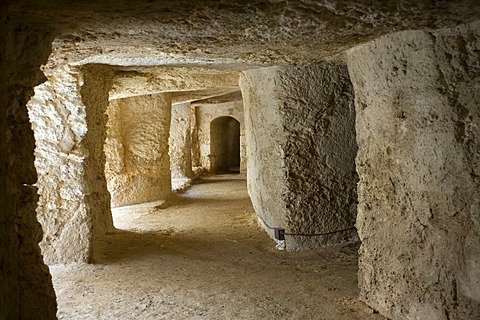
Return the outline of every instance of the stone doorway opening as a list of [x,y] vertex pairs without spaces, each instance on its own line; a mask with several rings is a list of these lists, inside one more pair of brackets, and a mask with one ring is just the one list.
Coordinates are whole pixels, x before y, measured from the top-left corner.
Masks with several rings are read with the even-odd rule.
[[241,160],[240,153],[240,122],[234,118],[229,116],[223,116],[215,119],[210,123],[210,137],[211,141],[210,150],[210,172],[215,174],[226,173],[240,173],[240,164]]

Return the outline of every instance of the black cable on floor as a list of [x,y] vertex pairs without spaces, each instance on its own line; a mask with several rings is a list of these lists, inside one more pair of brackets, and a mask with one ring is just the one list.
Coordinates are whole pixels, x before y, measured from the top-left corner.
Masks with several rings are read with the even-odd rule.
[[[342,229],[321,233],[310,234],[294,233],[289,233],[285,232],[283,233],[284,235],[295,236],[302,236],[309,237],[322,236],[348,231],[356,229],[356,227],[349,227],[351,228]],[[279,229],[283,229],[284,228],[276,227],[277,228],[269,226],[263,218],[259,216],[257,216],[263,223],[268,229],[273,230]]]
[[296,236],[303,236],[310,237],[319,236],[323,236],[338,233],[356,229],[356,227],[349,227],[351,228],[341,229],[337,230],[323,233],[307,234],[295,233],[284,233],[285,235]]

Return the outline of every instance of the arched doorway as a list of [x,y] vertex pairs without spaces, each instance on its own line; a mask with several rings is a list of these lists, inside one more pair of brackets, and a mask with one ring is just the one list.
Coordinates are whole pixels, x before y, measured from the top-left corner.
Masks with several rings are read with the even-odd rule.
[[210,124],[210,172],[215,173],[240,173],[240,122],[235,119],[234,117],[224,116],[214,119]]

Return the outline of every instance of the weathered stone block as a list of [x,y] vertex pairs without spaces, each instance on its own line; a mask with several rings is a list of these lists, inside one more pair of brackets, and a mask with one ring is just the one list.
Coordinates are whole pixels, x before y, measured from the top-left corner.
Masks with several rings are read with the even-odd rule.
[[479,136],[480,72],[478,56],[480,45],[480,24],[476,23],[454,29],[428,32],[412,31],[393,34],[352,49],[348,56],[348,64],[355,90],[357,117],[357,137],[359,148],[356,167],[360,177],[358,188],[359,203],[357,224],[361,241],[359,282],[362,300],[389,317],[396,319],[480,319],[480,253],[477,246],[480,241],[480,171]]
[[184,103],[180,104],[172,105],[172,111],[170,128],[169,145],[170,166],[172,179],[189,180],[193,177],[192,168],[192,157],[191,134],[191,112],[192,114],[190,103]]
[[108,188],[112,197],[112,206],[121,206],[168,199],[171,194],[171,178],[169,148],[169,139],[171,115],[171,93],[140,96],[128,98],[112,100],[109,109],[115,109],[108,112],[117,114],[109,120],[108,142],[105,149],[107,157],[107,172]]
[[297,249],[353,240],[357,236],[354,227],[356,212],[356,196],[355,185],[356,181],[355,162],[356,148],[354,123],[355,119],[352,88],[346,66],[329,63],[298,67],[279,67],[246,71],[241,78],[241,85],[245,103],[248,153],[248,180],[249,192],[258,215],[271,227],[283,227],[287,234],[286,241],[288,249]]

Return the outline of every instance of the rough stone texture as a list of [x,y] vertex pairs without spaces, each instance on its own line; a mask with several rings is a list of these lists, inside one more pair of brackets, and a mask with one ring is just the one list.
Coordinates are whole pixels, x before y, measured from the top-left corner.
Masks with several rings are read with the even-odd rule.
[[109,124],[109,131],[105,151],[107,158],[106,174],[113,207],[167,199],[171,193],[171,179],[169,151],[168,145],[171,116],[171,93],[163,94],[139,96],[111,101],[108,114],[112,115]]
[[284,226],[287,214],[285,205],[282,200],[282,195],[286,190],[286,178],[284,174],[283,152],[281,142],[285,140],[285,133],[282,127],[282,116],[279,109],[279,102],[276,98],[277,92],[276,84],[278,80],[277,68],[265,68],[263,69],[245,71],[240,76],[240,86],[242,91],[245,114],[245,128],[246,144],[248,145],[247,154],[248,161],[247,166],[247,183],[249,195],[252,201],[255,211],[268,234],[273,238],[274,234],[271,228]]
[[411,31],[386,36],[351,50],[348,63],[355,90],[358,146],[357,168],[360,178],[358,189],[359,203],[357,224],[361,240],[359,281],[362,300],[392,319],[480,319],[480,171],[480,139],[479,135],[480,115],[480,22],[456,28],[431,32]]
[[282,194],[287,208],[287,225],[291,233],[308,235],[328,233],[348,229],[349,230],[322,236],[293,236],[288,239],[291,247],[311,247],[356,239],[356,231],[351,229],[355,225],[357,197],[355,185],[357,181],[355,166],[355,158],[357,150],[355,135],[355,112],[353,92],[346,65],[323,64],[318,66],[286,68],[279,77],[280,90],[277,94],[277,99],[282,102],[281,108],[284,129],[287,133],[286,141],[282,141],[287,193]]
[[193,91],[209,89],[228,91],[238,90],[238,71],[225,70],[221,70],[205,67],[194,67],[190,66],[178,67],[144,67],[118,68],[115,74],[112,87],[110,94],[110,100],[141,95],[162,93],[163,92],[172,92]]
[[[33,179],[32,136],[26,120],[25,103],[32,87],[40,82],[38,67],[45,62],[53,37],[53,53],[44,70],[50,76],[68,64],[82,65],[94,62],[133,68],[129,71],[142,73],[140,66],[206,66],[221,70],[242,70],[261,65],[299,64],[338,59],[343,51],[392,31],[443,27],[478,20],[480,13],[480,2],[476,0],[442,1],[420,0],[387,0],[373,4],[370,0],[348,1],[278,1],[274,0],[232,1],[129,1],[124,0],[88,1],[72,1],[26,0],[10,1],[10,7],[2,0],[0,16],[1,92],[0,128],[5,134],[0,135],[1,159],[0,192],[1,245],[0,258],[4,260],[2,270],[0,316],[6,313],[13,318],[51,318],[53,305],[50,286],[34,242],[37,229],[30,204],[36,201],[31,186]],[[451,172],[435,189],[439,199],[428,198],[450,213],[458,211],[457,220],[440,218],[433,236],[442,235],[435,244],[445,249],[431,264],[439,261],[435,271],[440,275],[438,281],[443,281],[459,270],[458,290],[449,295],[445,286],[434,286],[434,292],[425,290],[418,308],[423,309],[422,301],[439,301],[444,298],[449,313],[455,304],[453,296],[463,302],[450,317],[465,311],[474,314],[465,297],[473,297],[470,306],[476,302],[477,237],[478,213],[474,206],[468,219],[461,202],[452,199],[478,199],[478,188],[470,187],[478,177],[475,152],[455,141],[451,146],[437,149],[449,155],[442,172]],[[470,76],[475,59],[461,57],[474,57],[474,38],[454,37],[456,41],[445,42],[449,47],[446,55],[435,46],[435,60],[452,59],[451,70],[443,66],[437,75],[445,74],[437,99],[440,106],[462,104],[470,113],[466,115],[461,107],[450,118],[444,115],[445,129],[439,123],[435,130],[447,132],[466,145],[478,148],[476,138],[470,138],[477,122],[471,107],[461,100],[479,93],[466,92],[469,86],[450,85]],[[286,215],[286,209],[271,190],[283,191],[282,184],[287,179],[278,168],[282,168],[282,148],[275,144],[265,142],[264,138],[289,140],[277,109],[274,117],[246,120],[263,129],[251,137],[261,145],[252,146],[255,164],[264,192],[252,196],[259,205],[271,201],[272,206],[262,213],[267,220],[277,213]],[[366,287],[362,279],[363,295],[373,301],[378,293],[378,301],[394,295],[400,300],[406,295],[386,288],[393,274],[377,268],[374,275],[386,274],[381,283],[372,282],[373,287]],[[426,264],[415,261],[415,265],[405,273],[407,289],[432,283],[428,272],[414,266]],[[408,76],[420,80],[401,88],[399,95],[417,90],[409,85],[428,82],[431,78],[422,73],[414,74],[407,63]],[[363,190],[365,197],[392,199],[386,185]],[[476,226],[470,235],[455,240],[457,221],[477,221],[463,226]],[[377,229],[363,238],[367,248],[373,241],[382,240],[383,230],[393,230],[387,225],[385,229]],[[374,71],[382,53],[391,58],[387,49],[364,66],[366,76]],[[413,159],[411,163],[399,165],[407,179],[402,183],[411,186]],[[390,81],[397,83],[403,74],[403,62],[392,68]],[[418,241],[407,238],[402,248],[407,252],[416,252]],[[264,90],[268,95],[273,89],[265,70],[259,83],[268,83]],[[102,200],[101,211],[108,195],[94,189],[92,199]],[[453,259],[441,260],[449,249],[457,259],[459,267],[451,266]],[[421,186],[438,178],[432,169],[432,175],[424,175]],[[25,309],[32,304],[17,303],[21,297],[38,304],[38,308]],[[461,240],[465,240],[464,255],[459,257],[456,249]],[[408,213],[422,211],[417,201],[410,204]],[[440,231],[446,225],[453,228],[445,238]],[[461,161],[455,164],[450,156],[457,151]],[[433,139],[426,139],[431,146],[445,145]],[[376,258],[367,250],[362,252],[367,260]],[[101,161],[93,165],[90,175],[102,166]],[[250,114],[268,114],[267,110],[252,110]],[[268,166],[262,164],[262,156],[272,160]],[[453,185],[455,197],[444,192]],[[401,310],[410,309],[409,300],[405,300]],[[374,136],[381,142],[386,139],[380,132]],[[99,186],[103,185],[103,171],[99,171]],[[453,171],[448,168],[456,166],[469,169]],[[441,194],[448,194],[449,199],[440,201]],[[17,284],[20,275],[23,280],[22,289]],[[103,129],[95,130],[103,140]],[[31,281],[38,270],[42,274]],[[91,158],[101,158],[101,151]],[[424,45],[428,46],[432,41],[427,38]],[[433,157],[428,166],[435,167]],[[444,276],[440,270],[451,270]],[[269,101],[266,96],[262,101],[267,105]],[[246,93],[251,97],[261,93]],[[452,127],[451,118],[458,124]],[[363,274],[367,265],[362,262]],[[424,96],[414,95],[420,101]],[[467,63],[457,65],[456,60]],[[22,252],[35,252],[24,256]],[[459,209],[452,209],[460,202]],[[402,268],[408,263],[402,260]]]
[[[356,238],[355,230],[350,230],[354,225],[356,216],[355,165],[356,146],[355,139],[355,118],[352,89],[346,66],[324,63],[322,64],[299,67],[282,67],[254,70],[244,72],[240,82],[245,103],[248,153],[248,183],[250,195],[256,211],[266,226],[285,228],[287,234],[286,241],[287,249],[296,249],[352,240]],[[345,229],[349,230],[318,236],[311,236]]]
[[[217,99],[219,97],[228,97],[232,96],[232,98],[221,102],[227,102],[235,100],[241,100],[241,96],[238,86],[238,74],[235,79],[237,83],[235,88],[230,88],[220,87],[203,89],[199,90],[181,91],[172,92],[172,105],[195,102],[196,101],[202,101],[202,103],[207,100],[213,99]],[[237,94],[240,98],[238,99]]]
[[198,169],[203,171],[204,170],[201,163],[200,146],[200,142],[198,138],[198,130],[199,130],[197,113],[196,108],[192,106],[191,108],[190,121],[191,130],[192,164],[192,170],[194,170]]
[[192,111],[189,103],[172,105],[172,109],[170,129],[169,144],[170,167],[172,180],[176,180],[178,179],[187,181],[193,179],[192,164],[191,131],[191,115]]
[[28,104],[29,114],[36,140],[35,165],[39,176],[37,184],[40,197],[37,209],[37,217],[43,228],[44,236],[40,245],[43,253],[45,262],[50,264],[87,261],[90,253],[90,244],[91,224],[85,199],[85,159],[88,153],[83,145],[83,141],[87,132],[86,111],[80,96],[80,82],[78,71],[66,67],[50,77],[48,81],[36,87],[34,96]]
[[245,171],[247,159],[246,154],[244,117],[243,102],[241,101],[228,101],[230,102],[214,103],[202,103],[192,104],[195,108],[195,129],[193,133],[193,147],[197,149],[193,151],[194,162],[207,170],[210,170],[210,162],[211,146],[210,142],[211,136],[210,130],[211,122],[215,119],[224,116],[228,116],[233,118],[240,122],[240,157],[241,161],[240,166],[240,171]]
[[111,202],[110,195],[107,188],[105,173],[106,162],[104,148],[106,137],[106,125],[108,119],[106,113],[109,103],[109,97],[108,93],[112,85],[112,79],[113,73],[111,68],[101,65],[87,65],[82,67],[83,82],[80,89],[81,98],[86,109],[86,122],[88,130],[83,142],[83,146],[87,150],[84,167],[85,192],[85,205],[87,206],[88,216],[92,224],[92,230],[90,243],[91,251],[87,261],[94,258],[94,250],[95,242],[104,235],[114,230],[110,206]]
[[0,158],[0,319],[55,319],[56,307],[55,297],[48,269],[43,263],[38,243],[41,239],[41,228],[35,217],[35,207],[37,199],[37,190],[33,185],[36,181],[36,173],[33,164],[34,139],[25,105],[33,93],[32,88],[44,80],[38,67],[48,59],[50,36],[43,31],[10,19],[7,14],[8,2],[0,1],[0,148],[2,156]]
[[102,149],[105,137],[105,112],[112,75],[103,67],[84,67],[83,72],[72,68],[65,68],[50,76],[48,81],[35,88],[35,95],[28,104],[29,114],[36,140],[35,164],[39,177],[38,183],[40,198],[37,209],[37,215],[44,231],[44,237],[41,244],[46,264],[81,262],[88,262],[92,256],[93,238],[94,228],[99,235],[112,230],[113,224],[110,212],[108,193],[103,175],[104,159]]
[[110,0],[98,1],[71,1],[23,0],[14,2],[14,12],[20,19],[29,20],[37,24],[55,27],[61,35],[54,43],[54,49],[58,57],[49,63],[53,66],[70,62],[142,65],[158,65],[186,63],[217,64],[254,62],[267,64],[320,61],[331,55],[395,30],[431,27],[436,28],[471,21],[480,15],[480,2],[475,0],[440,1],[422,0],[386,0],[373,3],[369,0],[343,1],[325,0],[321,1],[301,0],[296,1],[258,0],[221,1],[187,0],[147,1]]

